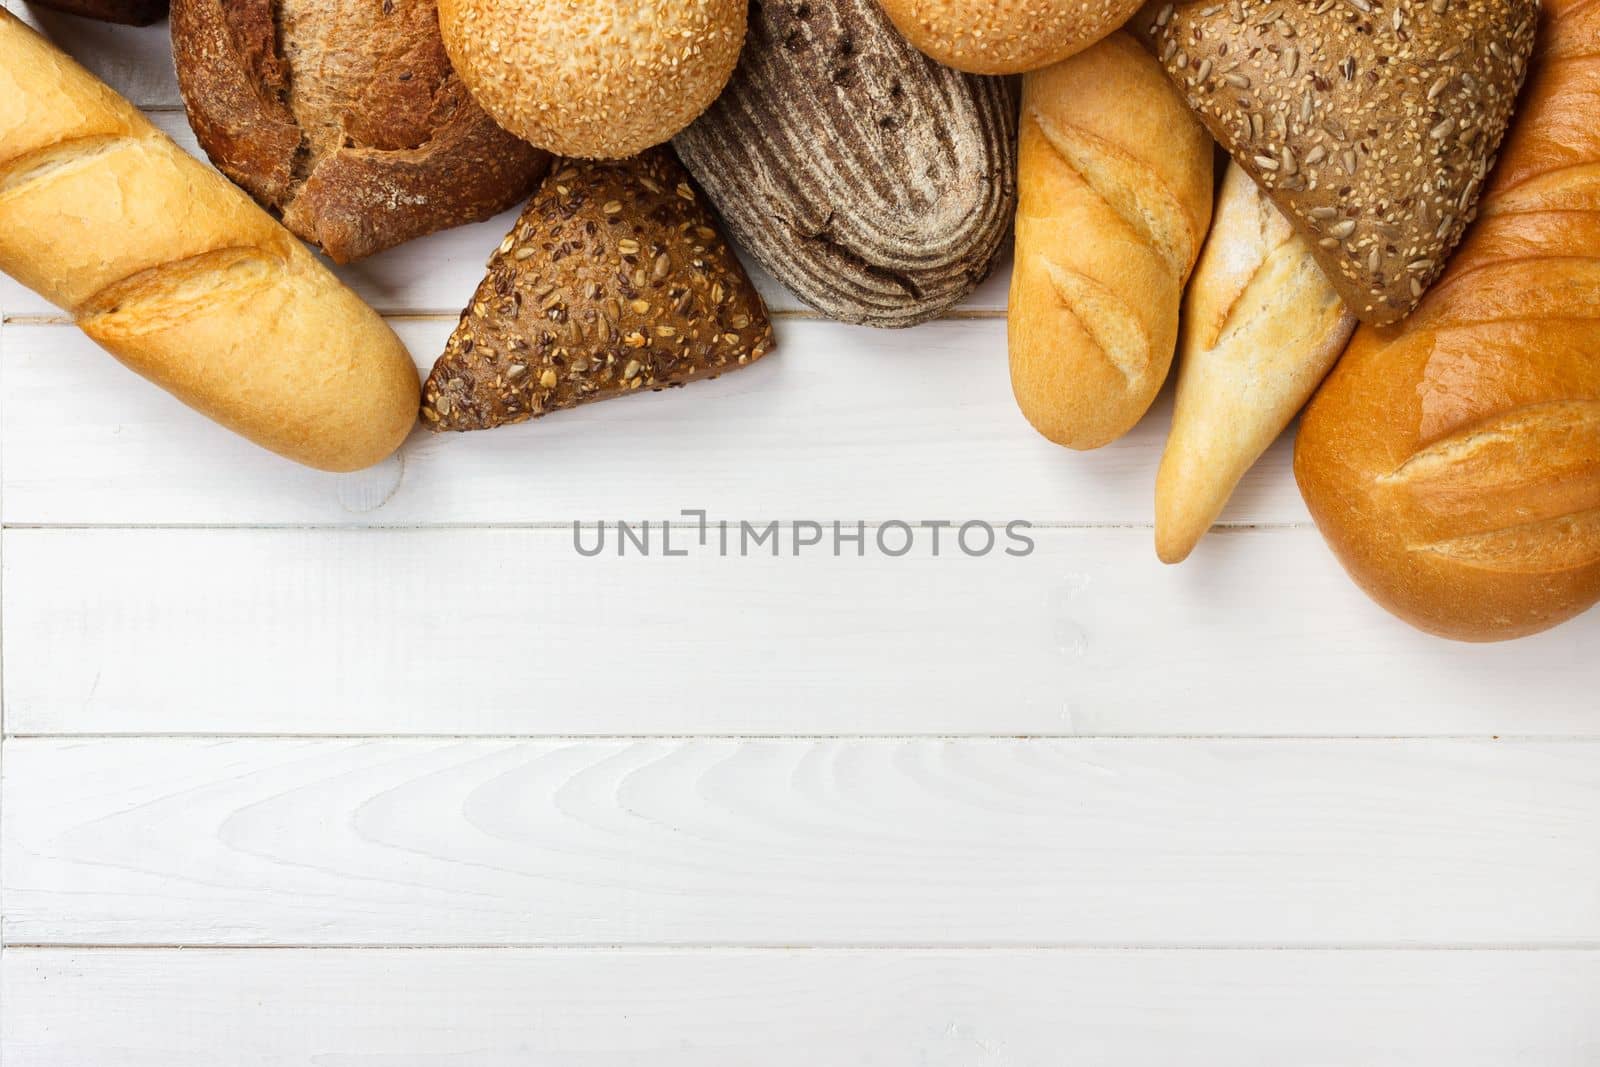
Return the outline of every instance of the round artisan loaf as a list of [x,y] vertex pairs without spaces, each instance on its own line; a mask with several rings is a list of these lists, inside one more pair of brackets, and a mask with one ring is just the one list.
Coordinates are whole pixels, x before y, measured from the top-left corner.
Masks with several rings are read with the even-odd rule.
[[501,129],[473,100],[445,57],[434,0],[389,0],[381,5],[351,0],[176,0],[171,10],[175,65],[190,123],[213,163],[300,236],[344,264],[441,229],[481,221],[524,201],[548,169],[549,156]]
[[627,158],[668,140],[699,116],[718,97],[735,68],[746,30],[748,0],[532,0],[514,5],[500,0],[443,0],[438,9],[448,56],[477,100],[504,128],[531,143],[563,156],[594,159]]
[[905,0],[880,0],[885,12],[912,44],[941,63],[972,73],[997,75],[1029,72],[1045,67],[1081,52],[1125,25],[1143,4],[1140,0]]
[[1384,607],[1424,631],[1473,642],[1516,638],[1550,628],[1600,604],[1600,168],[1600,127],[1592,118],[1600,90],[1600,8],[1590,0],[1545,0],[1541,44],[1519,112],[1474,226],[1448,270],[1412,316],[1396,327],[1362,329],[1303,417],[1295,454],[1296,476],[1316,524],[1353,578]]

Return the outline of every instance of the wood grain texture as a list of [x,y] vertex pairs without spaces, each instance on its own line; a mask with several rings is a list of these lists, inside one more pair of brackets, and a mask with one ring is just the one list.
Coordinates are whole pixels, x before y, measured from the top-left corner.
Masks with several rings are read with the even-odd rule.
[[[702,508],[728,519],[884,520],[938,518],[1149,524],[1151,495],[1171,407],[1166,401],[1128,440],[1095,456],[1066,456],[1031,431],[1010,397],[1003,321],[954,321],[920,327],[913,346],[902,335],[811,321],[777,322],[779,350],[760,364],[689,390],[637,397],[482,434],[444,438],[417,433],[400,457],[375,470],[341,478],[296,469],[234,438],[128,374],[71,327],[12,324],[0,330],[0,492],[7,524],[263,523],[425,525],[678,517],[681,508]],[[1305,523],[1306,515],[1289,473],[1290,442],[1284,440],[1247,479],[1223,519],[1224,523]],[[395,320],[400,336],[424,371],[443,350],[452,322]]]
[[6,1062],[33,1067],[212,1067],[224,1047],[233,1067],[304,1064],[346,1067],[369,1064],[602,1067],[800,1067],[877,1064],[1143,1067],[1180,1061],[1188,1067],[1450,1063],[1454,1067],[1589,1067],[1600,1055],[1600,954],[1589,952],[1059,952],[1037,951],[870,953],[866,952],[304,951],[253,952],[10,950],[3,965]]
[[[1514,647],[1480,650],[1431,640],[1390,619],[1348,584],[1309,530],[1240,532],[1210,539],[1192,568],[1176,574],[1153,561],[1147,530],[1034,530],[1034,556],[967,558],[945,543],[935,559],[929,541],[905,559],[817,554],[721,558],[709,550],[681,558],[618,556],[579,557],[567,530],[7,530],[4,545],[5,706],[11,732],[647,734],[1380,734],[1599,734],[1593,652],[1600,616]],[[694,533],[679,529],[674,544],[693,546]]]
[[1600,946],[1600,762],[1595,744],[1482,742],[902,740],[780,741],[92,740],[16,739],[7,744],[4,787],[5,935],[9,944],[564,944],[962,946]]
[[[520,205],[487,221],[440,232],[347,266],[327,265],[366,301],[385,313],[402,315],[429,314],[455,319],[482,279],[485,262],[517,220]],[[959,305],[963,313],[999,315],[1005,311],[1010,255],[1004,255],[992,276]],[[0,316],[58,316],[60,312],[7,277],[0,274]],[[805,305],[740,250],[754,282],[774,313],[811,315]],[[148,116],[190,154],[205,158],[181,111],[165,111]],[[143,30],[113,27],[115,31],[137,37]],[[41,10],[41,16],[83,22]],[[75,58],[84,59],[83,51],[74,51]],[[170,56],[161,60],[170,66]]]
[[0,6],[14,13],[45,34],[77,60],[140,107],[166,109],[182,107],[172,62],[167,22],[140,28],[112,25],[57,12],[19,0],[0,0]]

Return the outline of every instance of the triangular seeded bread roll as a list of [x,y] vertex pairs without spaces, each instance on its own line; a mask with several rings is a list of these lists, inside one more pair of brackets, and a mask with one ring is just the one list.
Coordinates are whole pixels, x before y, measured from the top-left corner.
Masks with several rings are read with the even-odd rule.
[[1240,166],[1233,164],[1225,176],[1214,227],[1185,297],[1175,418],[1157,480],[1156,535],[1158,556],[1169,564],[1183,561],[1219,516],[1243,476],[1294,418],[1333,366],[1357,324],[1316,261],[1310,247]]
[[662,147],[625,161],[568,161],[549,177],[489,261],[488,270],[424,387],[422,425],[437,432],[488,429],[635,392],[658,391],[717,376],[759,360],[774,348],[773,329],[762,301],[703,200],[670,149]]

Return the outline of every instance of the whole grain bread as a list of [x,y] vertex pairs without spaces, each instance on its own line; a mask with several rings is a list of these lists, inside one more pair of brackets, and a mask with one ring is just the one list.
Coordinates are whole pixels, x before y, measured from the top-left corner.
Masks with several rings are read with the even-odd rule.
[[1016,206],[1016,104],[1008,80],[962,74],[917,52],[895,29],[875,0],[758,0],[751,4],[747,44],[727,91],[673,143],[741,245],[809,306],[838,321],[889,327],[911,326],[945,313],[986,278],[1000,253]]
[[1351,312],[1377,326],[1409,315],[1437,277],[1466,229],[1507,127],[1524,78],[1538,20],[1538,0],[1155,0],[1140,16],[1141,34],[1212,133],[1313,245],[1314,254]]
[[773,332],[763,303],[671,149],[659,148],[625,161],[567,163],[545,182],[488,263],[488,271],[425,385],[422,424],[437,432],[487,429],[634,392],[658,391],[749,365],[773,349]]
[[304,239],[320,247],[339,263],[352,261],[438,230],[485,219],[522,201],[548,169],[549,156],[502,131],[471,98],[443,52],[434,0],[177,0],[171,15],[177,75],[191,124],[212,161]]

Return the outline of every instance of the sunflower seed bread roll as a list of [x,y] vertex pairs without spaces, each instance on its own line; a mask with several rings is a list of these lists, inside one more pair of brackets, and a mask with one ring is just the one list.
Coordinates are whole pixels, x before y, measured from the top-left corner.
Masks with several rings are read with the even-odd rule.
[[416,421],[419,387],[415,364],[385,322],[319,264],[304,246],[225,179],[177,147],[135,108],[14,17],[0,11],[0,269],[70,314],[85,333],[124,364],[222,425],[287,458],[324,470],[347,471],[372,465],[396,450]]

